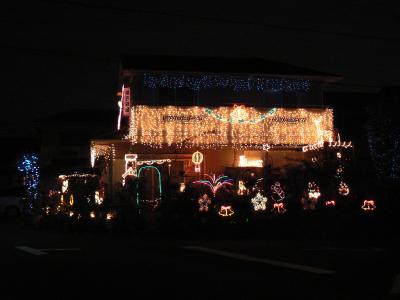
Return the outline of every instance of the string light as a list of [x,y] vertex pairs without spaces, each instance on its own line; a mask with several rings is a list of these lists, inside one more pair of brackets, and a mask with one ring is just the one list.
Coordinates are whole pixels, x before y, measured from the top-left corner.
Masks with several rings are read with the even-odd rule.
[[195,181],[192,183],[197,184],[201,184],[209,187],[213,193],[215,195],[218,190],[222,187],[227,185],[232,186],[232,179],[229,179],[228,176],[220,175],[217,179],[214,173],[212,177],[210,175],[206,174],[204,175],[211,179],[209,180],[201,180]]
[[[156,171],[156,172],[158,176],[158,180],[159,186],[158,185],[159,191],[159,196],[161,199],[162,193],[162,181],[161,174],[158,168],[154,166],[150,165],[148,166],[143,166],[139,168],[137,175],[138,178],[140,178],[140,173],[141,175],[142,170],[151,169],[157,170]],[[137,205],[139,206],[139,179],[137,182],[137,193],[136,197],[137,201]]]
[[93,141],[92,140],[90,147],[90,156],[91,166],[94,167],[96,160],[100,157],[104,157],[107,162],[109,162],[115,158],[115,148],[114,144],[106,144],[108,145],[101,144],[97,144]]
[[285,197],[285,195],[284,191],[281,186],[281,185],[278,181],[271,185],[271,197],[273,201],[278,202],[283,201]]
[[228,75],[216,74],[196,74],[174,73],[143,73],[143,83],[145,87],[154,88],[169,88],[173,89],[180,88],[187,88],[196,91],[213,88],[229,88],[236,92],[245,91],[260,91],[258,92],[269,91],[274,93],[283,92],[291,92],[308,91],[311,85],[311,81],[303,79],[293,79],[273,78],[261,76]]
[[232,207],[230,206],[221,206],[219,211],[218,212],[219,215],[223,217],[229,217],[233,215],[235,213]]
[[207,194],[203,194],[203,195],[199,197],[198,201],[199,207],[199,211],[201,212],[205,212],[209,211],[209,206],[211,203],[211,201]]
[[376,209],[375,201],[373,200],[364,200],[363,205],[360,207],[365,211],[372,211]]
[[22,156],[22,158],[18,161],[17,168],[19,172],[23,173],[24,185],[26,189],[26,193],[30,200],[34,201],[38,200],[39,196],[38,187],[39,189],[39,161],[37,156],[33,154],[27,154]]
[[[188,147],[186,148],[197,147],[205,149],[212,149],[230,146],[239,149],[254,148],[265,149],[266,145],[281,145],[296,146],[315,143],[321,141],[331,141],[333,136],[333,113],[331,109],[309,109],[297,108],[293,109],[277,108],[273,116],[268,115],[268,111],[263,111],[250,107],[242,107],[240,116],[248,116],[248,119],[239,119],[244,122],[223,122],[224,118],[228,120],[235,109],[231,107],[222,107],[212,110],[212,117],[207,108],[195,106],[191,107],[166,106],[162,107],[154,107],[139,105],[132,107],[131,114],[136,117],[131,117],[129,133],[127,137],[134,144],[138,143],[156,148],[162,148],[166,145],[170,146],[174,144],[177,148]],[[266,116],[260,122],[249,122],[256,119],[261,115]]]
[[255,197],[254,196],[251,200],[252,205],[253,203],[253,207],[255,211],[262,211],[266,210],[266,204],[268,200],[267,197],[262,196],[260,192],[258,192]]
[[74,202],[74,197],[72,193],[69,198],[69,205],[72,206],[73,206]]
[[278,203],[274,203],[273,206],[272,212],[273,212],[277,214],[283,214],[287,211],[284,206],[284,203],[282,202]]
[[[347,142],[343,141],[344,142],[338,141],[328,141],[330,142],[326,144],[322,141],[314,144],[310,144],[302,147],[302,151],[305,152],[316,150],[319,150],[325,147],[325,145],[329,148],[343,148],[347,149],[348,148],[352,148],[353,146],[351,141]],[[341,153],[338,157],[338,153],[336,157],[341,158]]]
[[171,159],[161,159],[157,160],[149,160],[137,161],[137,164],[138,166],[146,164],[147,165],[159,164],[159,165],[163,164],[167,162],[170,163],[171,161]]

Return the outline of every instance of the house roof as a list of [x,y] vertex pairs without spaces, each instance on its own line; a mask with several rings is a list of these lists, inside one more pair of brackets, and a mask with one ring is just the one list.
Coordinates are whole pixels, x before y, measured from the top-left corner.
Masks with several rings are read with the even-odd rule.
[[142,55],[144,54],[128,55],[121,55],[121,66],[122,70],[146,71],[183,72],[225,73],[236,74],[253,74],[269,76],[286,77],[291,77],[312,78],[327,82],[333,82],[339,80],[339,76],[301,67],[279,62],[267,60],[256,57],[228,58],[206,57],[174,56]]

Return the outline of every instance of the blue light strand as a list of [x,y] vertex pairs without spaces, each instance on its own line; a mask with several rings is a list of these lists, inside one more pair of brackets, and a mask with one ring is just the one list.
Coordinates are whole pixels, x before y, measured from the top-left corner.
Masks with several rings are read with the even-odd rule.
[[180,88],[187,88],[196,91],[213,88],[230,88],[237,92],[243,92],[255,90],[260,92],[269,91],[274,93],[281,92],[291,92],[308,91],[311,85],[311,81],[302,79],[293,79],[271,78],[255,76],[238,76],[220,75],[200,74],[198,75],[154,73],[144,73],[143,78],[143,85],[150,88],[169,88],[173,89]]
[[33,154],[27,154],[22,156],[22,157],[18,162],[17,167],[18,171],[24,174],[24,182],[26,189],[26,193],[30,200],[35,201],[39,198],[39,194],[38,190],[39,186],[39,161],[37,156]]

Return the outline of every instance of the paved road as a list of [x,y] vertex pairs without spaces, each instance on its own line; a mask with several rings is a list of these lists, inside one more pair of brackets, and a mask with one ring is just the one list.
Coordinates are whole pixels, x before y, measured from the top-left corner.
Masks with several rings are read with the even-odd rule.
[[272,299],[280,297],[295,299],[395,299],[400,291],[400,279],[395,283],[400,270],[398,251],[393,240],[385,242],[363,241],[331,241],[303,240],[201,239],[190,238],[182,239],[165,237],[128,234],[113,235],[104,233],[59,233],[49,230],[36,230],[22,227],[19,222],[3,222],[0,226],[0,250],[1,264],[0,299],[75,299],[86,298],[135,299],[166,297],[170,299]]

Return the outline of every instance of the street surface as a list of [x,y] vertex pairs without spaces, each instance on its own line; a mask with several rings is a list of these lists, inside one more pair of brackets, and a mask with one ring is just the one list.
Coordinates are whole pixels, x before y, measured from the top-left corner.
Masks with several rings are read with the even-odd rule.
[[156,298],[173,299],[274,299],[279,298],[302,299],[397,299],[400,295],[400,268],[397,241],[393,239],[386,241],[348,239],[344,241],[321,240],[225,238],[197,238],[188,234],[174,237],[156,234],[112,234],[104,232],[86,232],[64,233],[49,229],[38,230],[23,226],[19,220],[6,221],[2,220],[0,224],[0,252],[1,262],[0,299],[136,299]]

